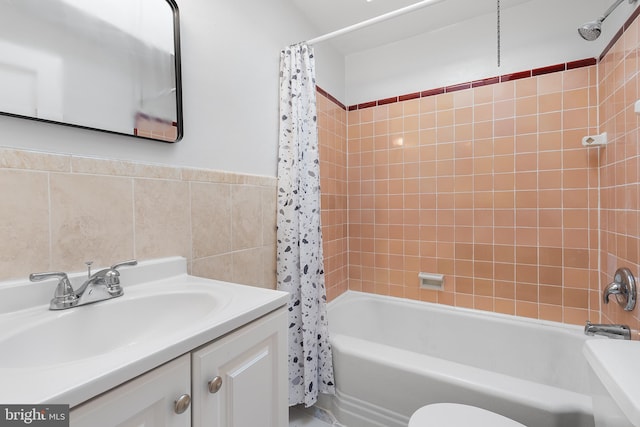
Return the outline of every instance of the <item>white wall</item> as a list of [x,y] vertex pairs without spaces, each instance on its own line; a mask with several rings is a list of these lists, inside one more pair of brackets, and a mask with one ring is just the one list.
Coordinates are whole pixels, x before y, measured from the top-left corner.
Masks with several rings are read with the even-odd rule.
[[[182,166],[197,167],[260,175],[275,176],[277,163],[278,89],[278,63],[280,50],[289,44],[314,37],[317,33],[288,0],[248,0],[241,2],[233,0],[178,0],[181,17],[181,33],[184,123],[185,131],[183,140],[174,144],[168,144],[4,116],[0,116],[0,144],[8,147]],[[339,98],[344,94],[343,60],[328,47],[318,47],[317,78],[318,84]]]
[[346,104],[351,105],[484,78],[598,56],[637,5],[624,1],[604,23],[602,36],[596,42],[586,42],[578,36],[577,27],[585,22],[594,20],[599,16],[593,10],[603,13],[610,4],[599,0],[582,0],[582,7],[575,7],[575,2],[552,0],[535,0],[502,10],[502,66],[497,68],[496,18],[495,14],[484,15],[471,20],[398,42],[350,55],[346,59]]

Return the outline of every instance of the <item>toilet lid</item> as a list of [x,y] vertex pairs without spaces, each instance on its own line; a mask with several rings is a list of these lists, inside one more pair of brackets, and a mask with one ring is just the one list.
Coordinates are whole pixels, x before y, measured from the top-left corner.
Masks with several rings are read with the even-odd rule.
[[417,410],[411,417],[409,423],[409,427],[472,427],[525,427],[524,425],[498,414],[479,408],[467,405],[447,403],[439,403],[425,406]]

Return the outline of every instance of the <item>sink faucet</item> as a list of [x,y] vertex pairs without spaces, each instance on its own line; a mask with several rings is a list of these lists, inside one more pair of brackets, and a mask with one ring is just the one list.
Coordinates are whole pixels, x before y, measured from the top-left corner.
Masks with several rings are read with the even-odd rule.
[[117,269],[123,266],[132,266],[137,265],[137,260],[130,260],[124,262],[118,263],[92,274],[89,268],[88,278],[77,291],[74,291],[66,273],[62,272],[38,273],[34,273],[29,276],[30,280],[34,282],[44,280],[50,278],[58,278],[59,282],[57,286],[50,304],[50,310],[58,310],[70,308],[117,297],[123,295],[123,290],[120,285],[119,272]]
[[625,325],[613,324],[593,324],[589,321],[587,321],[583,332],[587,335],[600,335],[608,337],[608,338],[630,340],[631,338],[631,334],[629,326]]
[[132,266],[137,265],[137,260],[130,260],[124,262],[118,263],[108,268],[103,269],[93,274],[88,273],[88,278],[75,293],[78,298],[78,306],[87,304],[103,300],[117,297],[123,295],[123,290],[120,284],[118,268],[124,266]]

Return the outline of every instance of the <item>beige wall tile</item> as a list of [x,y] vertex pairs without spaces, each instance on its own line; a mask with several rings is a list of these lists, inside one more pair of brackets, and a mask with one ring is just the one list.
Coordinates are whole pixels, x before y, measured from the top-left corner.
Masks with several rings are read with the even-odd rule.
[[70,156],[19,150],[7,148],[0,148],[0,167],[5,168],[60,172],[70,172]]
[[145,259],[169,256],[183,256],[191,260],[191,225],[189,184],[181,181],[157,180],[136,179],[134,192],[135,198],[135,256],[141,259]]
[[132,258],[134,254],[133,249],[133,214],[132,180],[124,178],[71,174],[51,174],[50,180],[51,196],[51,229],[52,243],[51,268],[56,270],[73,271],[80,271],[84,269],[83,263],[88,260],[94,261],[94,266],[104,266]]
[[231,186],[227,184],[205,183],[191,183],[191,198],[193,249],[193,255],[195,259],[217,255],[231,251]]
[[263,287],[267,287],[264,282],[264,269],[262,259],[262,248],[255,248],[234,252],[232,254],[233,276],[233,282],[249,285]]
[[225,281],[233,282],[233,258],[232,254],[228,253],[217,256],[195,259],[192,263],[192,273],[194,276]]
[[126,176],[146,178],[181,179],[181,169],[162,165],[143,164],[129,161],[113,160],[94,158],[73,156],[71,159],[71,165],[73,172],[78,173],[100,174],[105,175]]
[[277,212],[276,193],[276,186],[271,187],[266,187],[262,189],[262,222],[263,232],[262,243],[265,245],[275,245],[276,241],[276,216]]
[[234,251],[262,246],[263,231],[262,230],[262,196],[260,187],[245,185],[233,185],[232,190],[232,248]]
[[29,273],[49,270],[49,208],[48,173],[5,170],[0,170],[0,193],[2,200],[0,207],[0,280],[23,278]]
[[276,245],[275,244],[271,245],[262,247],[263,280],[260,286],[271,289],[276,289],[277,281],[276,273],[277,271],[277,264]]

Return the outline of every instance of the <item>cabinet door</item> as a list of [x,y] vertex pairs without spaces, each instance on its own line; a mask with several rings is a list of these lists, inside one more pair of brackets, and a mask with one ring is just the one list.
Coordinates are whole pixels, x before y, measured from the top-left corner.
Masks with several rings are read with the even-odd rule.
[[[288,427],[287,346],[287,313],[283,308],[250,324],[211,344],[197,351],[192,353],[193,414],[193,427]],[[209,390],[209,383],[213,380],[217,382],[219,389]]]
[[72,409],[70,415],[70,427],[188,427],[191,423],[191,411],[189,407],[182,415],[175,412],[175,402],[181,395],[190,393],[190,356],[187,354],[126,383],[90,401]]

